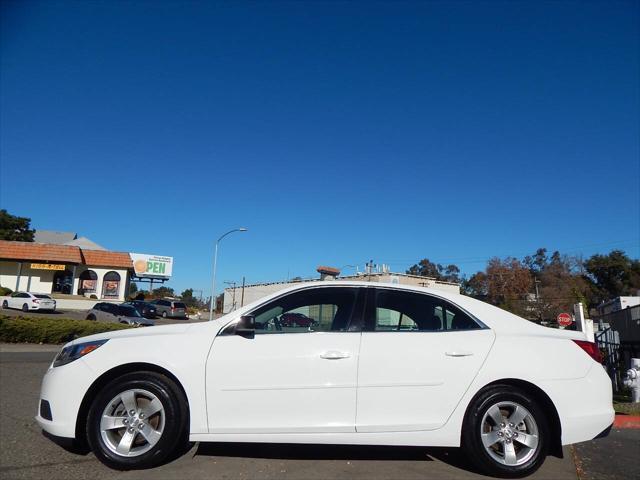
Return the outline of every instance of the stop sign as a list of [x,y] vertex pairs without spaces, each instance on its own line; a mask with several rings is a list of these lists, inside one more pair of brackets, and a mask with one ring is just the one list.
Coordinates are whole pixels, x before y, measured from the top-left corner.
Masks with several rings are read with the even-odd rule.
[[565,327],[570,325],[573,321],[571,315],[567,313],[560,313],[557,317],[557,321],[559,325]]

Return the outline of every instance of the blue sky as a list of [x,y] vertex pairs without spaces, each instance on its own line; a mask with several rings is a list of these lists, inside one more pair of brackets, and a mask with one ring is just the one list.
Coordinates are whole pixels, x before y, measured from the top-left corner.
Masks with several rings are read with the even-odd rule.
[[31,217],[36,228],[79,232],[110,249],[175,256],[173,287],[209,290],[212,240],[232,227],[247,226],[250,231],[225,238],[220,253],[219,280],[269,281],[292,276],[314,276],[317,264],[362,266],[369,258],[401,271],[422,258],[456,263],[472,274],[491,256],[524,255],[541,246],[584,255],[619,248],[640,257],[640,31],[638,2],[150,2],[2,2],[0,101],[0,206],[15,214]]

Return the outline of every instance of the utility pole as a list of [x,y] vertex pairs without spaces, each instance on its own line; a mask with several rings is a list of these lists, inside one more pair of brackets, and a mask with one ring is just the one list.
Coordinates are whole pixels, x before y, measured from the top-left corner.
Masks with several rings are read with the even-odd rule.
[[[232,297],[232,306],[231,311],[234,311],[236,308],[236,302],[235,298],[236,292],[236,282],[234,281],[230,281],[228,282],[224,282],[225,284],[230,285],[233,290]],[[223,314],[224,312],[224,302],[223,304]]]
[[245,282],[245,276],[243,276],[242,281],[242,285],[241,302],[241,308],[243,307],[244,301]]
[[542,322],[542,316],[540,308],[540,302],[538,284],[542,282],[536,278],[538,277],[534,277],[535,292],[536,298],[536,305],[539,321]]

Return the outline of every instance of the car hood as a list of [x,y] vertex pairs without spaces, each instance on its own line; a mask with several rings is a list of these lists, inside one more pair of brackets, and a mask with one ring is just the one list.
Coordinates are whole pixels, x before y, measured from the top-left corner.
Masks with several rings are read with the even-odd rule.
[[200,324],[174,324],[172,325],[158,326],[142,328],[133,328],[101,333],[78,338],[65,345],[66,346],[98,340],[108,340],[120,338],[141,337],[145,337],[161,335],[172,335],[181,334],[187,331],[191,328]]

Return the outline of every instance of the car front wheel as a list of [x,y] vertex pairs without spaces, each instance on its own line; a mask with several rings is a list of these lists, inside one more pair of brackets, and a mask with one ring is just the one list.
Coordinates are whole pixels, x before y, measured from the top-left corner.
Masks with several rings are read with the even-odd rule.
[[8,303],[6,300],[2,302],[2,308],[4,309],[8,309]]
[[182,443],[187,441],[188,412],[184,395],[178,386],[167,376],[154,372],[145,371],[125,374],[110,383],[101,390],[90,409],[86,426],[87,437],[90,446],[97,458],[107,466],[122,470],[154,467],[166,460]]
[[463,445],[470,458],[483,473],[494,476],[506,478],[516,478],[530,475],[540,467],[546,458],[549,441],[548,433],[549,429],[542,411],[534,399],[524,392],[509,386],[495,386],[484,391],[473,400],[466,415],[463,430]]

